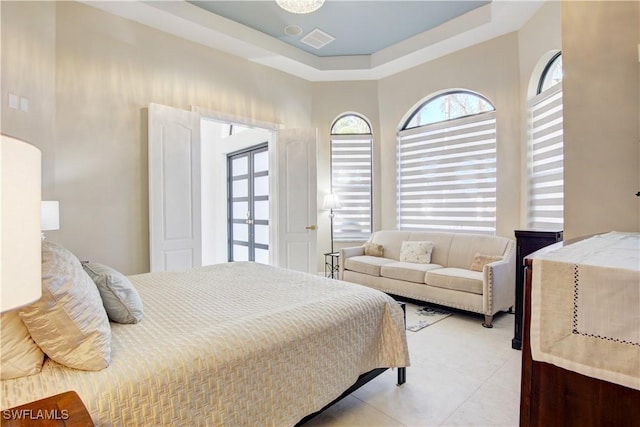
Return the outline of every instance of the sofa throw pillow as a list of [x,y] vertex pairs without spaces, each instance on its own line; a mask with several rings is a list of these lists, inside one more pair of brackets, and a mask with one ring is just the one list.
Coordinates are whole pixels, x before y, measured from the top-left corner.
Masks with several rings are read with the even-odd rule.
[[473,260],[471,265],[470,270],[479,272],[483,271],[483,267],[487,264],[504,259],[502,256],[497,256],[487,255],[476,253]]
[[42,244],[42,296],[40,300],[19,310],[19,314],[33,339],[48,357],[61,364],[73,368],[85,370],[99,370],[109,366],[111,353],[111,331],[109,321],[96,286],[81,266],[79,261],[70,251],[59,245],[45,240]]
[[401,262],[405,262],[425,264],[429,264],[431,261],[431,255],[434,245],[433,241],[403,241],[401,246],[400,259]]
[[96,263],[84,261],[82,265],[97,287],[107,314],[110,320],[117,323],[132,324],[137,323],[143,318],[143,305],[140,297],[137,291],[128,278],[121,273],[111,267]]
[[40,372],[44,361],[44,353],[33,340],[23,322],[20,318],[17,310],[13,310],[2,314],[0,318],[0,378],[4,380],[22,377],[36,374]]
[[384,253],[384,249],[383,245],[368,242],[366,243],[365,244],[364,249],[365,255],[378,257],[382,257]]

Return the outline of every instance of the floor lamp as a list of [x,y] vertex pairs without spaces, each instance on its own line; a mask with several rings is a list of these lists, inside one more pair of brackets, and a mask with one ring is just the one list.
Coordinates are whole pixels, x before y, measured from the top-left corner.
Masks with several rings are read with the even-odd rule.
[[329,215],[331,223],[331,253],[335,252],[334,251],[333,242],[334,242],[333,233],[333,222],[334,216],[333,209],[337,209],[341,208],[341,205],[338,196],[333,194],[329,194],[324,197],[323,209],[331,211]]

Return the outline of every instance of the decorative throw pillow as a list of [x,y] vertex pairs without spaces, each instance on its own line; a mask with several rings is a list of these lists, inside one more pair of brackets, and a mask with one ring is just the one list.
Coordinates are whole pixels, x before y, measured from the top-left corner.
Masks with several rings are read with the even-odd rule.
[[3,380],[38,374],[41,370],[44,359],[44,354],[31,337],[28,330],[19,316],[17,310],[13,310],[2,314],[0,318],[0,378]]
[[434,245],[433,241],[403,241],[401,246],[400,259],[401,262],[407,262],[425,264],[429,264],[431,260],[431,255]]
[[132,324],[137,323],[143,318],[143,304],[137,291],[128,279],[121,273],[110,267],[97,263],[88,262],[84,261],[81,265],[97,286],[99,292],[105,309],[110,320],[114,322]]
[[384,248],[383,245],[368,242],[366,243],[365,244],[364,249],[365,255],[378,257],[382,257],[384,252]]
[[482,272],[484,265],[497,261],[501,260],[504,258],[501,256],[484,255],[479,253],[476,253],[473,260],[471,265],[470,270]]
[[20,316],[36,344],[52,359],[59,363],[72,368],[87,370],[99,370],[109,366],[111,351],[111,331],[109,321],[96,286],[82,268],[78,259],[64,247],[45,240],[42,244],[42,296],[40,300],[19,310]]

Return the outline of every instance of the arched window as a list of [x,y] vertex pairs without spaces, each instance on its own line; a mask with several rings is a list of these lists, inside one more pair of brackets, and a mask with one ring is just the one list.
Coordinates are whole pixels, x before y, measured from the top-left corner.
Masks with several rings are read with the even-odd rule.
[[340,241],[361,241],[369,239],[372,229],[372,135],[371,128],[366,119],[356,114],[348,113],[337,118],[331,126],[331,190],[340,200],[341,208],[334,211],[334,239]]
[[543,230],[561,230],[563,226],[564,183],[563,178],[563,103],[562,80],[562,57],[559,51],[547,62],[540,76],[537,87],[537,94],[528,101],[529,121],[528,144],[528,157],[527,161],[528,171],[527,224],[529,228]]
[[537,95],[552,87],[562,83],[563,78],[562,67],[562,59],[561,52],[557,52],[549,61],[545,67],[541,75],[538,86]]
[[495,109],[491,103],[481,95],[467,91],[450,91],[428,99],[413,111],[398,134],[397,168],[398,172],[397,201],[397,223],[400,230],[411,230],[457,231],[490,234],[496,234],[496,130]]

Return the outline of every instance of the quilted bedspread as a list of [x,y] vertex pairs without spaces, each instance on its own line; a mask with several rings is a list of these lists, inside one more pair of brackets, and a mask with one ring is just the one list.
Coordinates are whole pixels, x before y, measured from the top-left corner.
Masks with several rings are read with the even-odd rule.
[[391,298],[370,288],[254,263],[242,262],[216,265],[182,272],[152,273],[130,276],[144,303],[144,319],[136,325],[112,324],[112,361],[108,368],[95,372],[70,369],[47,359],[40,374],[1,382],[0,407],[6,408],[69,390],[77,390],[97,425],[175,425],[278,426],[293,425],[304,416],[318,410],[337,397],[363,373],[378,367],[401,367],[410,365],[401,309]]

